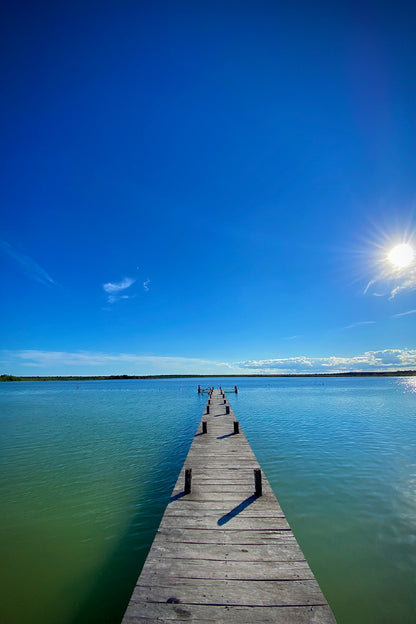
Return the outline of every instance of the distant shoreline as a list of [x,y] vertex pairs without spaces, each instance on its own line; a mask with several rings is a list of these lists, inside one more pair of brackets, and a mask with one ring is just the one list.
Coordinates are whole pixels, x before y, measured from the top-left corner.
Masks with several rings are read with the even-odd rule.
[[355,371],[336,373],[320,373],[278,374],[228,374],[220,375],[216,374],[172,375],[118,375],[96,376],[17,376],[5,374],[0,375],[0,382],[33,381],[88,381],[115,380],[160,379],[223,378],[299,378],[342,377],[385,377],[408,376],[416,376],[416,370],[409,370],[403,371],[400,370],[396,371],[369,371],[367,372]]

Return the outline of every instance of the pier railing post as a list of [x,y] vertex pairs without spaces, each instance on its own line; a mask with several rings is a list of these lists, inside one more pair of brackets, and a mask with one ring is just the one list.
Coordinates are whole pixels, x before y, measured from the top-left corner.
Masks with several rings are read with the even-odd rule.
[[185,479],[184,492],[185,494],[189,494],[191,491],[191,484],[192,474],[192,470],[191,468],[187,468],[186,470],[185,468]]
[[206,407],[206,413],[209,414],[210,412],[210,407],[208,404]]
[[234,421],[234,434],[239,434],[239,423],[238,421]]
[[262,483],[261,470],[261,468],[254,469],[255,491],[255,495],[258,497],[262,496]]
[[226,412],[224,413],[229,414],[230,414],[230,406],[228,405],[226,405]]
[[202,433],[205,434],[207,433],[207,421],[202,421]]

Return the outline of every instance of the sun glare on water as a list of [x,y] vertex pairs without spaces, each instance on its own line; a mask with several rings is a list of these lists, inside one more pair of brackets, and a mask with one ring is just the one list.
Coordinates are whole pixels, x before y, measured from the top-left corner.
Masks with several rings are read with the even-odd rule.
[[393,247],[390,251],[387,257],[388,261],[397,269],[402,269],[407,267],[413,262],[415,255],[412,246],[407,243],[402,243]]

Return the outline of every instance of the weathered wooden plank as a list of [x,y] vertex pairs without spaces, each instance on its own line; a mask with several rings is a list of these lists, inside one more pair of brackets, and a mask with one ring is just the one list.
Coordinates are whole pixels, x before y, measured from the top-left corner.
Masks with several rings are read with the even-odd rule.
[[209,560],[244,561],[249,562],[256,561],[260,562],[267,561],[290,561],[305,560],[304,556],[297,543],[282,543],[277,546],[273,544],[230,544],[210,543],[208,548],[206,543],[180,542],[156,542],[155,540],[151,550],[151,556],[155,558],[168,557],[175,558]]
[[220,580],[311,580],[315,578],[306,561],[278,562],[251,562],[249,567],[246,562],[232,561],[215,561],[195,559],[171,559],[164,557],[150,559],[149,563],[145,565],[140,576],[141,582],[151,585],[159,575],[164,578],[172,577],[177,578],[215,579]]
[[255,517],[240,517],[238,516],[232,517],[225,513],[222,517],[214,516],[210,516],[206,515],[197,517],[181,516],[174,516],[167,514],[164,518],[164,527],[176,527],[185,530],[195,528],[201,528],[214,530],[220,525],[224,530],[233,529],[270,529],[274,530],[289,529],[289,525],[285,517],[281,517],[275,516],[267,518]]
[[[203,504],[194,501],[190,501],[188,505],[179,506],[177,507],[173,506],[165,511],[165,515],[179,517],[184,516],[188,517],[204,515],[205,516],[213,516],[218,518],[226,514],[231,514],[235,508],[240,506],[233,507],[229,505],[221,504],[217,504],[215,508],[209,505],[215,506],[215,502]],[[281,510],[278,511],[265,509],[264,511],[257,508],[248,508],[239,514],[245,517],[252,517],[271,518],[284,515]],[[191,506],[193,502],[195,505]]]
[[140,579],[134,591],[136,600],[140,600],[164,603],[168,601],[177,600],[181,603],[196,604],[233,605],[248,606],[293,606],[319,605],[327,604],[316,580],[293,581],[243,581],[187,579],[179,578],[171,582],[160,577],[151,585],[142,584]]
[[133,599],[124,620],[125,624],[152,624],[156,621],[161,624],[166,624],[174,622],[183,622],[207,624],[314,624],[336,624],[329,606],[297,607],[258,607],[195,605],[168,603],[163,605],[159,603],[136,603]]
[[[220,501],[222,502],[236,505],[249,496],[254,493],[254,486],[252,492],[251,490],[244,492],[239,491],[235,492],[231,491],[223,493],[219,492],[205,492],[201,486],[196,485],[187,496],[187,500],[195,502],[199,501],[204,502],[216,502]],[[175,489],[171,496],[174,498],[183,496],[183,489]]]
[[291,531],[253,530],[218,530],[214,531],[197,529],[188,529],[185,533],[176,527],[168,528],[163,526],[158,531],[155,537],[155,543],[162,542],[166,543],[173,542],[182,543],[213,544],[231,544],[244,546],[248,544],[255,545],[269,544],[278,547],[285,544],[295,544],[301,552],[296,540]]

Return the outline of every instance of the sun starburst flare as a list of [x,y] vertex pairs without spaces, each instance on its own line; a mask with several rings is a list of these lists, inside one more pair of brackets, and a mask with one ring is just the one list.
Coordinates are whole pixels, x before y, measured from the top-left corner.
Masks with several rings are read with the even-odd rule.
[[388,260],[394,268],[399,269],[403,269],[411,265],[413,261],[415,256],[414,251],[411,245],[407,243],[401,243],[394,246],[390,251],[387,257]]
[[370,241],[369,247],[373,249],[367,267],[367,274],[370,278],[363,293],[381,296],[388,296],[391,300],[399,293],[416,289],[416,228],[403,228],[401,235],[396,231],[395,235],[389,235],[385,232],[376,240]]

